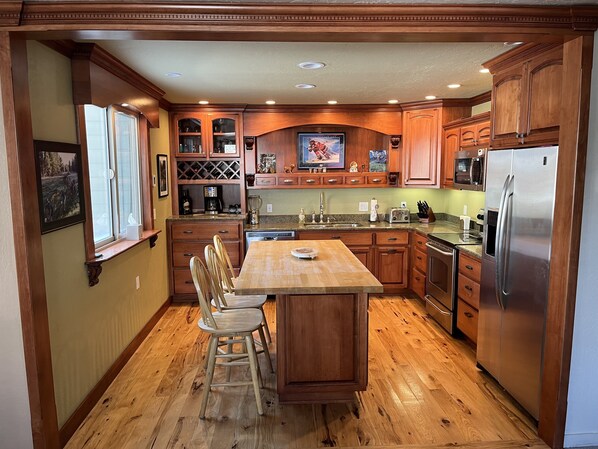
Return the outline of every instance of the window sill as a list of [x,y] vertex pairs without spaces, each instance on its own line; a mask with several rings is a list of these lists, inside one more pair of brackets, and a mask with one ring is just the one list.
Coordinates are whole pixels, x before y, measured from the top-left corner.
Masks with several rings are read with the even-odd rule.
[[99,283],[99,276],[102,271],[102,263],[112,259],[132,248],[148,240],[150,248],[153,248],[160,232],[160,230],[149,230],[143,232],[140,240],[128,240],[122,239],[110,245],[105,247],[99,252],[99,256],[93,259],[86,261],[89,282],[89,286],[92,287]]

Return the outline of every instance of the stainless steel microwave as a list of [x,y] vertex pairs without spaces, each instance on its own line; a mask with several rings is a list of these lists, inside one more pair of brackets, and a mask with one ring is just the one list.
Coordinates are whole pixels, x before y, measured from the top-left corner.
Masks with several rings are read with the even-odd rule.
[[453,180],[455,188],[466,190],[484,191],[485,167],[486,148],[483,149],[474,149],[455,152],[454,167],[454,176]]

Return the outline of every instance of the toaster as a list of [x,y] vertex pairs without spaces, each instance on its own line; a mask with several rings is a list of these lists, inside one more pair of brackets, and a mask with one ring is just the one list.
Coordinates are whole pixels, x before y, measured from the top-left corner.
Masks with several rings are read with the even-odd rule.
[[405,208],[394,207],[389,209],[385,219],[390,223],[410,223],[410,214],[409,209]]

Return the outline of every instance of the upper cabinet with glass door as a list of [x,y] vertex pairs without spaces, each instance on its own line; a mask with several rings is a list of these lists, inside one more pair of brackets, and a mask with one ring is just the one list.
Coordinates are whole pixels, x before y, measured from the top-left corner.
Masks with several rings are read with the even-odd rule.
[[173,122],[175,134],[174,140],[176,157],[195,158],[238,158],[240,154],[239,146],[240,130],[240,114],[196,113],[175,113]]

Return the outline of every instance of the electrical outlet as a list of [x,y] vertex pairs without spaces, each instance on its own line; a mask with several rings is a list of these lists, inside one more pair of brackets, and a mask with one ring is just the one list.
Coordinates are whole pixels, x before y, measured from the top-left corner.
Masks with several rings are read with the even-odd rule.
[[140,277],[138,276],[137,275],[135,279],[136,289],[139,290],[140,288]]
[[400,207],[405,208],[407,207],[407,202],[405,201],[401,201],[400,206]]
[[272,204],[267,204],[267,208],[266,209],[268,213],[271,213],[273,210]]
[[359,211],[362,212],[367,212],[368,210],[368,202],[359,202]]

